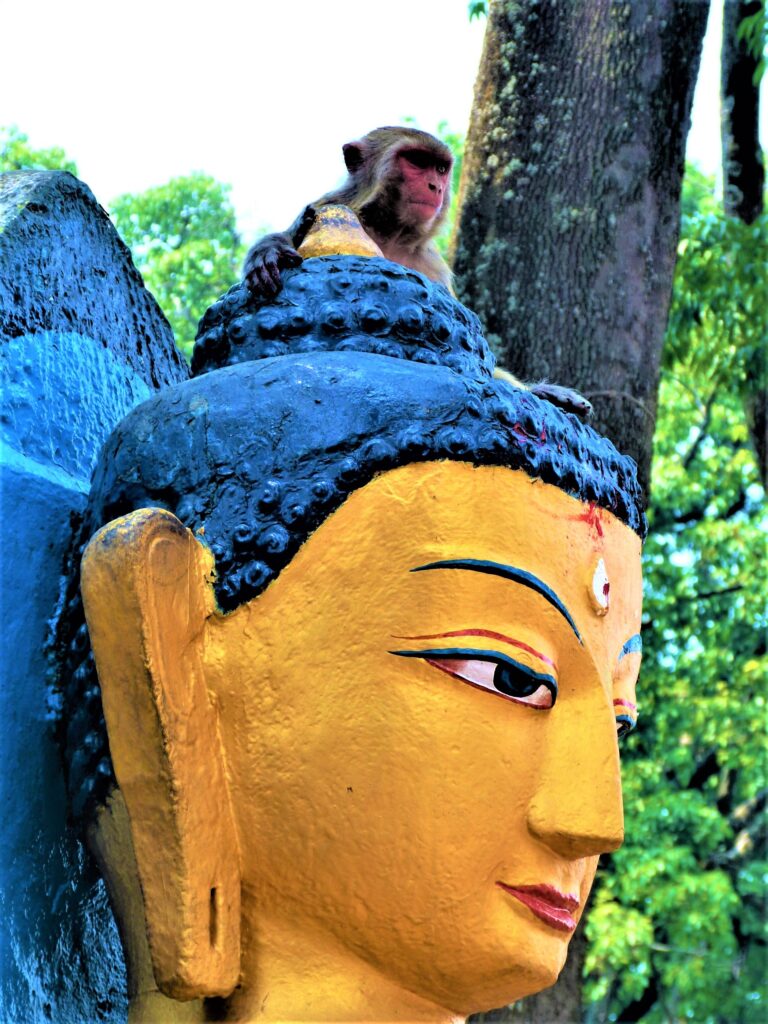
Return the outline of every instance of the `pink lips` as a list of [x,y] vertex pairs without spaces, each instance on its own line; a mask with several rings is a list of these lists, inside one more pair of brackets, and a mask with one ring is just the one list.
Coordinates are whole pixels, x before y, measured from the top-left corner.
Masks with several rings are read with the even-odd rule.
[[562,893],[550,885],[525,885],[514,887],[497,881],[498,886],[512,895],[530,909],[534,915],[554,929],[570,933],[576,928],[576,922],[572,916],[579,906],[579,899],[572,895]]

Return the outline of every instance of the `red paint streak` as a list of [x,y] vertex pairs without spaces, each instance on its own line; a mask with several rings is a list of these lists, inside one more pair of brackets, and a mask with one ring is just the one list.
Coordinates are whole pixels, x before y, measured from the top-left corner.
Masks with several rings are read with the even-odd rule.
[[623,706],[635,711],[637,710],[637,705],[626,700],[620,699],[613,699],[613,706]]
[[572,915],[579,908],[580,902],[576,896],[562,893],[550,885],[535,885],[511,886],[499,881],[497,885],[524,904],[534,915],[554,929],[570,933],[576,928],[576,922]]
[[393,639],[421,640],[470,636],[481,636],[501,641],[525,651],[533,655],[552,667],[557,672],[557,664],[551,659],[527,644],[513,639],[503,634],[494,631],[482,629],[467,629],[469,630],[452,631],[435,634],[409,636],[393,635]]
[[586,522],[589,527],[595,530],[597,536],[602,538],[603,534],[601,519],[602,510],[598,508],[595,502],[590,502],[585,512],[575,518],[580,521]]
[[540,437],[534,434],[529,433],[520,423],[516,422],[512,428],[513,432],[519,437],[533,442],[537,444],[543,444],[546,439],[546,434],[542,430],[542,436]]

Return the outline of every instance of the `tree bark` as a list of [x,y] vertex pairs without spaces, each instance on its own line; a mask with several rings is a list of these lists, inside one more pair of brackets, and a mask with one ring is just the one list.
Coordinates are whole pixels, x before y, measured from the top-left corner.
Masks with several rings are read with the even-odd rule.
[[[642,484],[648,488],[662,344],[667,321],[679,229],[679,204],[687,130],[710,0],[492,0],[464,159],[453,263],[459,297],[479,314],[502,365],[525,380],[547,379],[579,389],[594,403],[594,426],[636,459]],[[581,978],[585,946],[580,928],[558,985],[505,1011],[495,1011],[472,1019],[530,1024],[575,1024],[582,1019]]]
[[[723,34],[721,56],[721,132],[724,184],[724,207],[726,214],[751,225],[762,213],[765,178],[763,156],[758,134],[759,110],[759,90],[754,80],[758,60],[749,50],[745,39],[738,40],[738,29],[745,18],[755,15],[761,8],[761,0],[725,0],[723,15]],[[744,397],[745,412],[751,441],[756,453],[763,484],[768,487],[768,392],[765,354],[756,353],[753,367],[748,367],[747,388]]]
[[723,31],[721,57],[721,131],[724,183],[724,205],[726,213],[750,224],[763,212],[764,171],[763,156],[758,134],[759,90],[753,79],[759,62],[749,51],[745,41],[737,38],[738,28],[745,18],[755,15],[760,9],[762,0],[725,0],[723,14]]
[[491,5],[464,161],[454,265],[459,297],[479,314],[502,365],[525,380],[549,379],[581,390],[595,405],[594,425],[637,461],[642,484],[648,486],[661,350],[670,299],[679,225],[679,199],[692,100],[709,0],[499,0]]

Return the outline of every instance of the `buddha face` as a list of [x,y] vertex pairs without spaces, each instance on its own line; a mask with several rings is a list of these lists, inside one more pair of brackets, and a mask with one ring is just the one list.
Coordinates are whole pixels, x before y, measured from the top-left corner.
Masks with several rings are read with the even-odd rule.
[[261,914],[344,950],[407,991],[463,1014],[505,1003],[554,983],[590,890],[599,853],[617,848],[623,838],[617,727],[632,712],[639,653],[641,587],[638,537],[614,518],[518,471],[445,462],[407,466],[379,477],[352,495],[314,534],[264,595],[211,623],[206,640],[207,677],[217,703],[240,841],[244,896]]

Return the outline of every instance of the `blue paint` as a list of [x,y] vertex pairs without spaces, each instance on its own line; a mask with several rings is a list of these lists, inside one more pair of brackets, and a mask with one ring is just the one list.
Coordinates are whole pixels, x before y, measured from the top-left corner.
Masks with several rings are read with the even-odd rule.
[[625,642],[621,650],[618,660],[621,661],[626,656],[631,653],[642,653],[643,646],[642,643],[642,638],[640,634],[635,634]]
[[[7,1022],[74,1024],[99,1020],[122,1021],[126,1009],[121,947],[103,887],[89,867],[76,832],[68,826],[68,805],[60,754],[53,737],[49,717],[44,646],[46,623],[57,600],[62,551],[55,539],[68,536],[70,513],[81,511],[85,500],[81,490],[65,486],[46,475],[42,467],[19,456],[0,465],[0,490],[5,528],[0,558],[3,586],[0,590],[4,645],[0,686],[0,720],[3,766],[0,781],[3,827],[0,833],[0,899],[2,904],[0,974],[0,1020]],[[97,1017],[96,1003],[113,1009]]]
[[26,457],[42,466],[60,469],[81,482],[79,488],[87,493],[91,473],[99,448],[112,426],[126,415],[130,409],[150,396],[152,390],[138,374],[122,363],[107,349],[75,331],[64,334],[45,331],[8,339],[0,350],[0,391],[4,397],[0,417],[0,439]]
[[0,175],[0,453],[0,509],[4,526],[0,595],[4,645],[0,685],[0,748],[3,758],[0,792],[4,817],[0,840],[0,1021],[16,1024],[121,1024],[127,1008],[122,950],[104,889],[71,822],[60,749],[55,740],[45,647],[51,617],[59,601],[62,569],[71,540],[72,521],[83,514],[92,470],[102,441],[130,408],[150,395],[158,385],[187,377],[163,315],[143,286],[129,254],[88,189],[70,175],[53,171]]
[[443,365],[462,373],[489,378],[496,362],[483,335],[478,317],[456,300],[445,289],[419,273],[385,259],[347,256],[328,256],[306,260],[299,268],[282,271],[283,289],[274,299],[256,298],[244,285],[237,285],[214,303],[201,319],[192,362],[193,375],[244,362],[284,355],[325,351],[358,351],[431,365]]
[[583,640],[569,611],[555,592],[546,584],[532,573],[518,568],[486,560],[470,559],[456,559],[434,562],[416,567],[410,571],[415,572],[439,569],[450,569],[467,570],[494,575],[511,580],[536,591],[555,607],[566,620],[582,645]]

